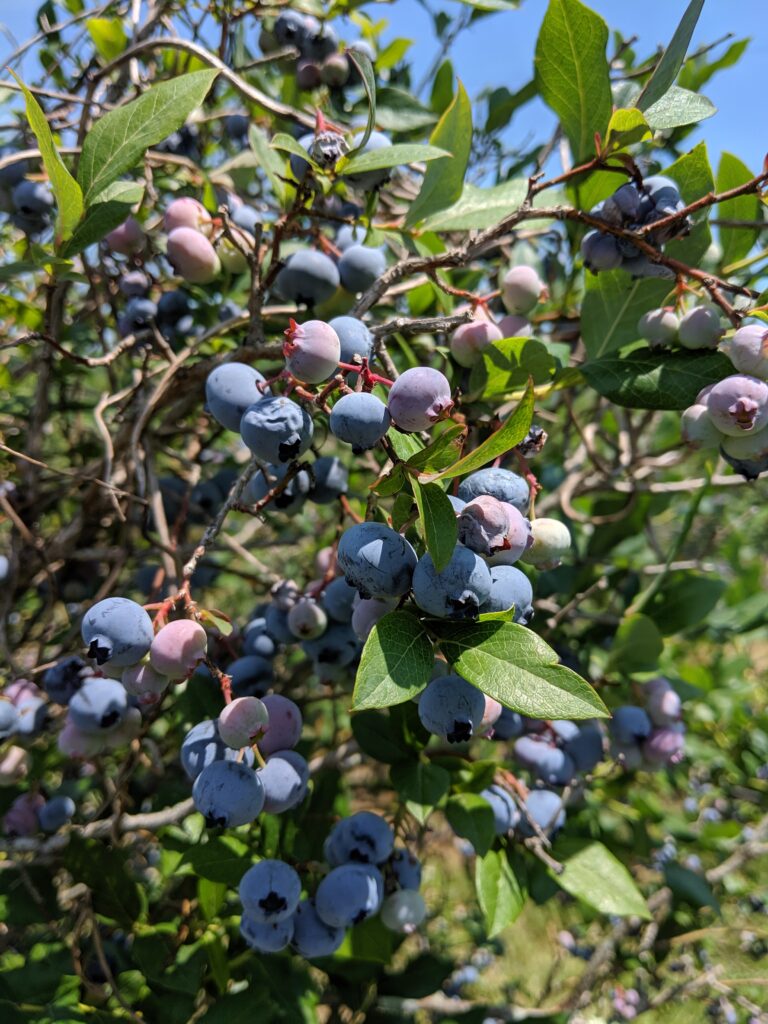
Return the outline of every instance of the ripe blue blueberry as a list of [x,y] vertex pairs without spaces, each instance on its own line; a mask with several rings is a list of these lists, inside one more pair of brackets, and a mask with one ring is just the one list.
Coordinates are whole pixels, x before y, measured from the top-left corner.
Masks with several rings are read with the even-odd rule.
[[305,759],[295,751],[290,749],[277,751],[267,758],[265,766],[257,772],[264,789],[264,809],[267,813],[280,814],[297,806],[302,802],[307,793],[309,777],[309,768]]
[[[265,510],[278,510],[291,514],[298,511],[304,504],[311,488],[310,473],[304,469],[299,469],[280,492],[272,497]],[[283,480],[289,470],[287,465],[277,466],[267,465],[266,473],[262,470],[257,471],[248,483],[243,493],[244,502],[250,504],[260,501]]]
[[418,711],[421,722],[428,731],[445,739],[452,743],[465,742],[479,729],[485,710],[485,699],[482,692],[458,675],[447,675],[431,681],[419,697]]
[[346,863],[332,869],[320,883],[315,896],[315,908],[320,919],[332,927],[344,928],[359,923],[377,912],[380,908],[383,897],[384,887],[382,875],[376,867],[366,864]]
[[303,641],[302,647],[307,656],[312,659],[315,663],[318,674],[322,675],[324,668],[342,668],[352,664],[360,653],[360,644],[349,623],[331,622],[325,632],[319,638]]
[[313,435],[313,422],[307,411],[290,399],[283,396],[266,396],[251,404],[243,414],[240,425],[240,432],[245,443],[257,457],[265,462],[274,464],[288,462],[297,458],[309,448]]
[[402,889],[418,890],[421,886],[422,874],[421,864],[417,857],[404,847],[396,847],[390,857],[387,866],[389,872],[396,882],[398,887]]
[[95,734],[114,728],[121,722],[128,708],[128,696],[123,686],[116,681],[104,678],[90,677],[72,697],[69,703],[69,718],[82,733]]
[[352,618],[353,604],[357,595],[357,590],[340,577],[331,581],[324,590],[322,596],[322,605],[328,616],[337,622],[350,623]]
[[546,789],[537,789],[531,791],[525,801],[525,812],[521,817],[518,826],[519,833],[528,838],[535,834],[529,820],[530,818],[545,834],[550,835],[564,826],[566,817],[562,799],[557,793]]
[[[386,181],[392,172],[392,168],[381,168],[344,176],[345,180],[361,191],[367,192],[376,189]],[[393,145],[388,137],[377,131],[373,131],[361,152],[366,153],[378,150]],[[359,144],[353,140],[353,147]]]
[[[216,721],[204,720],[195,725],[184,737],[180,750],[180,758],[183,769],[191,781],[194,781],[204,768],[216,761],[223,760],[236,761],[240,752],[225,745],[219,736]],[[252,750],[246,748],[244,761],[247,765],[252,766],[255,759]]]
[[564,748],[571,757],[578,772],[591,772],[604,757],[603,744],[603,735],[599,726],[594,723],[586,723],[579,726],[577,735],[564,741]]
[[291,918],[299,903],[301,892],[301,880],[295,869],[281,860],[264,858],[245,872],[239,884],[239,896],[245,911],[253,921],[264,924],[275,923]]
[[491,582],[490,594],[481,607],[481,612],[502,612],[514,607],[513,621],[526,626],[533,616],[533,591],[529,580],[522,571],[511,565],[492,565],[490,570]]
[[310,500],[317,504],[331,504],[347,492],[349,475],[347,469],[338,457],[332,456],[322,456],[314,462],[311,468],[311,474],[313,478],[309,495]]
[[398,597],[408,592],[417,562],[416,553],[407,540],[391,528],[375,522],[364,522],[350,527],[343,533],[339,543],[337,555],[338,564],[348,583],[357,589],[361,597]]
[[514,739],[522,733],[523,729],[523,722],[521,716],[517,713],[508,708],[504,707],[500,716],[493,725],[494,738],[502,740]]
[[648,736],[652,729],[652,722],[644,709],[633,705],[624,705],[614,709],[612,718],[607,725],[613,739],[620,744],[630,744],[638,742]]
[[74,694],[81,686],[86,678],[92,674],[92,670],[83,659],[73,655],[60,661],[44,672],[42,684],[52,701],[66,706]]
[[324,847],[326,858],[332,867],[351,862],[380,865],[391,856],[394,845],[394,834],[390,825],[380,815],[364,810],[339,821],[330,832]]
[[55,832],[69,822],[76,812],[76,806],[74,802],[69,796],[57,795],[48,800],[38,811],[38,819],[43,832]]
[[6,739],[14,734],[18,727],[19,717],[16,706],[9,700],[0,696],[0,740]]
[[338,266],[341,283],[346,290],[354,294],[365,291],[384,274],[387,264],[385,253],[381,249],[355,244],[346,249],[342,254]]
[[430,555],[426,554],[419,559],[413,574],[413,596],[418,606],[427,613],[442,618],[471,618],[478,614],[481,606],[489,599],[491,592],[491,576],[487,565],[479,555],[458,543],[451,558],[442,572],[437,572]]
[[342,943],[345,935],[345,928],[329,925],[318,916],[314,900],[305,899],[300,902],[293,919],[294,928],[292,942],[292,948],[301,956],[310,959],[332,955]]
[[265,953],[276,953],[281,951],[289,945],[293,937],[294,927],[293,917],[276,922],[265,923],[256,921],[248,913],[243,913],[240,924],[240,932],[247,945],[256,952]]
[[338,268],[332,259],[321,252],[307,249],[298,251],[290,255],[275,279],[275,290],[285,299],[300,305],[311,307],[330,299],[340,284]]
[[494,828],[497,835],[502,835],[507,833],[516,826],[520,819],[520,813],[511,794],[498,785],[494,784],[479,793],[490,804],[494,818]]
[[[235,660],[226,667],[225,671],[231,678],[232,692],[234,696],[252,696],[261,697],[271,685],[273,677],[273,668],[270,661],[257,655],[247,655]],[[289,633],[290,639],[294,640],[293,636]]]
[[330,417],[330,429],[336,438],[352,445],[353,453],[358,454],[363,451],[374,447],[387,432],[391,424],[391,418],[389,410],[379,398],[372,394],[363,392],[354,392],[342,396],[334,405]]
[[82,638],[88,649],[88,656],[101,665],[108,662],[117,667],[123,667],[134,664],[146,655],[154,637],[152,622],[146,611],[138,604],[128,599],[111,597],[100,601],[86,612],[81,625]]
[[374,336],[366,325],[356,317],[348,316],[339,316],[330,320],[329,325],[335,330],[340,342],[340,362],[353,363],[356,356],[363,358],[370,358],[373,350]]
[[[366,228],[361,225],[344,224],[339,227],[334,241],[337,248],[342,252],[354,244],[364,245],[366,234]],[[356,319],[350,317],[345,319]]]
[[257,655],[266,659],[272,659],[276,652],[276,645],[274,640],[267,631],[266,620],[263,615],[255,615],[246,625],[243,630],[243,651],[245,655]]
[[192,794],[195,807],[204,816],[207,827],[220,827],[229,828],[253,822],[262,810],[264,802],[264,791],[256,772],[245,764],[230,760],[216,760],[204,768],[194,781]]
[[612,236],[598,231],[590,231],[584,237],[581,244],[581,253],[585,267],[595,273],[617,269],[622,263],[622,254],[616,239]]
[[207,375],[205,387],[206,403],[205,408],[221,425],[230,430],[239,431],[242,418],[246,410],[263,395],[256,386],[265,379],[258,370],[245,364],[237,362],[227,362],[217,367]]

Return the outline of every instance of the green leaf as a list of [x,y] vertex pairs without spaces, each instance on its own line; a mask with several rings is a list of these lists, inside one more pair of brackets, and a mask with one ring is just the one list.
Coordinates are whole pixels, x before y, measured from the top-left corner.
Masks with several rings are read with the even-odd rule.
[[406,38],[400,37],[394,39],[386,46],[377,53],[376,60],[376,67],[379,71],[388,70],[396,66],[404,57],[408,50],[413,44],[414,40]]
[[482,188],[466,182],[458,200],[439,212],[425,218],[422,226],[423,230],[444,231],[482,229],[493,225],[519,208],[527,194],[528,182],[523,179],[512,179],[492,187]]
[[394,144],[394,145],[367,152],[359,152],[355,157],[347,157],[340,161],[337,170],[346,174],[350,174],[377,169],[381,169],[419,162],[426,162],[452,156],[448,151],[431,145],[417,144]]
[[354,737],[363,752],[381,763],[392,764],[404,760],[412,760],[415,752],[405,741],[389,714],[374,710],[366,710],[352,716],[351,726]]
[[659,100],[668,90],[675,80],[683,64],[688,47],[705,0],[691,0],[670,42],[656,68],[640,94],[636,104],[639,109],[645,111]]
[[436,806],[450,790],[451,778],[447,770],[430,762],[412,761],[403,761],[391,766],[390,773],[392,783],[401,798],[406,804],[409,811],[423,825]]
[[[722,264],[726,266],[745,257],[756,242],[759,230],[754,228],[743,228],[720,226],[718,230],[722,252]],[[722,152],[717,172],[716,187],[718,193],[732,189],[752,179],[753,175],[749,169],[739,158],[728,152]],[[754,221],[762,220],[761,205],[756,194],[748,194],[720,203],[717,208],[717,216],[720,219]]]
[[637,672],[654,671],[658,666],[658,661],[664,646],[662,636],[652,619],[643,614],[635,614],[624,618],[617,629],[611,649],[607,670],[624,674],[631,674]]
[[646,120],[653,130],[666,130],[698,122],[716,114],[717,108],[707,98],[697,93],[673,85],[659,100],[646,110]]
[[182,863],[190,864],[196,876],[215,882],[220,882],[233,886],[239,884],[242,877],[251,865],[251,858],[247,846],[240,840],[232,836],[210,837],[205,843],[191,847],[186,851]]
[[487,135],[507,126],[517,109],[536,97],[537,93],[536,82],[532,80],[513,94],[504,86],[493,90],[488,97],[488,113],[484,130]]
[[359,71],[368,102],[368,116],[365,130],[357,142],[356,148],[353,152],[361,151],[368,141],[376,123],[376,86],[374,70],[369,57],[363,52],[354,48],[345,50],[347,57]]
[[611,116],[608,126],[606,142],[606,151],[611,153],[640,141],[650,134],[649,124],[641,111],[635,108],[615,110]]
[[65,166],[55,146],[48,122],[43,111],[34,96],[14,72],[10,71],[18,83],[24,95],[27,117],[38,144],[57,204],[57,216],[55,230],[57,245],[68,239],[72,234],[83,213],[83,196],[80,187]]
[[[258,160],[258,164],[266,175],[278,202],[283,206],[286,196],[286,185],[281,176],[285,174],[285,168],[282,160],[270,146],[267,134],[258,124],[251,124],[248,135],[250,147]],[[306,159],[306,153],[302,159]]]
[[647,615],[655,621],[662,634],[669,635],[691,628],[701,628],[708,624],[708,617],[718,603],[726,589],[726,582],[712,574],[691,571],[670,573],[645,609]]
[[435,472],[452,465],[462,449],[466,436],[466,428],[459,424],[452,424],[443,431],[438,438],[428,446],[408,458],[407,465],[412,468],[425,472]]
[[561,874],[551,874],[558,885],[571,895],[604,914],[620,916],[636,916],[647,920],[651,918],[646,902],[627,869],[602,843],[588,840],[562,838],[556,842],[553,854],[565,867]]
[[107,62],[111,62],[125,50],[128,44],[128,40],[121,21],[116,18],[95,17],[86,20],[86,27],[100,56]]
[[461,194],[470,153],[472,137],[472,119],[471,104],[463,84],[459,82],[454,100],[442,116],[430,137],[430,144],[452,153],[451,157],[428,166],[419,193],[410,206],[404,224],[407,229],[432,214],[445,209],[457,201]]
[[534,61],[536,81],[543,100],[558,116],[572,149],[574,161],[579,164],[595,152],[595,133],[604,137],[611,114],[612,103],[606,47],[609,35],[607,26],[600,16],[576,0],[550,0],[537,40]]
[[392,446],[398,458],[407,462],[411,457],[424,450],[424,448],[420,441],[414,436],[403,433],[391,426],[386,435]]
[[312,158],[304,147],[292,136],[285,133],[276,133],[271,140],[269,144],[269,149],[284,151],[297,156],[317,170],[318,167],[317,163]]
[[482,350],[481,359],[472,367],[469,383],[470,400],[504,396],[525,386],[530,376],[536,386],[554,379],[558,366],[557,361],[544,343],[529,337],[520,337],[500,340],[492,343]]
[[626,274],[620,270],[587,276],[586,289],[581,312],[581,329],[583,342],[590,360],[607,355],[628,343],[638,340],[637,323],[644,313],[662,304],[670,289],[669,281],[649,280],[629,281]]
[[432,482],[438,479],[449,479],[475,471],[501,455],[505,454],[521,442],[527,434],[532,421],[534,408],[533,387],[529,384],[524,395],[515,409],[504,422],[501,427],[470,453],[451,466],[430,478]]
[[223,903],[227,890],[226,882],[213,881],[202,877],[197,880],[197,896],[199,905],[205,920],[211,921],[215,918]]
[[524,907],[527,893],[521,884],[505,851],[489,850],[484,856],[475,858],[475,886],[479,905],[485,920],[487,937],[491,939],[517,918]]
[[[665,169],[664,173],[678,184],[684,202],[688,204],[713,191],[714,180],[708,157],[706,143],[702,142]],[[697,265],[711,243],[711,235],[706,220],[710,211],[706,209],[694,215],[694,220],[700,220],[688,237],[670,242],[665,248],[666,254],[693,266]]]
[[405,611],[394,611],[387,614],[374,626],[365,643],[355,681],[352,710],[357,710],[386,707],[409,700],[425,687],[430,678],[434,662],[434,652],[427,632],[415,616]]
[[380,128],[386,131],[405,132],[416,131],[433,125],[438,119],[436,114],[421,104],[406,91],[391,86],[379,88],[377,95],[377,108],[376,121]]
[[716,351],[694,352],[661,352],[641,348],[623,358],[609,357],[590,361],[582,365],[581,370],[589,385],[600,394],[623,407],[643,409],[671,409],[682,410],[692,403],[702,388],[731,374],[733,370],[731,363],[725,356]]
[[63,859],[64,865],[71,875],[74,883],[83,883],[91,889],[94,910],[130,928],[141,912],[141,901],[138,887],[130,876],[125,851],[107,846],[96,840],[88,840],[72,832]]
[[437,572],[441,572],[449,563],[455,548],[458,536],[458,524],[456,514],[448,497],[441,487],[435,483],[420,484],[416,479],[412,479],[413,492],[419,511],[423,534],[427,551],[431,557]]
[[430,98],[430,107],[439,114],[443,113],[452,101],[454,93],[454,70],[451,61],[447,59],[442,62],[434,76]]
[[678,901],[684,901],[698,908],[708,906],[718,914],[721,912],[719,903],[705,878],[675,862],[670,862],[664,866],[664,873],[665,881]]
[[121,175],[134,167],[148,148],[160,142],[183,125],[190,113],[201,104],[218,74],[217,70],[205,70],[182,75],[152,87],[139,98],[107,113],[95,123],[85,138],[78,171],[78,179],[87,205]]
[[92,201],[83,219],[61,251],[62,256],[71,257],[104,238],[107,234],[126,220],[135,205],[141,202],[144,194],[144,185],[124,180],[118,180],[109,186]]
[[487,620],[480,622],[435,622],[431,624],[441,649],[458,674],[507,707],[529,717],[548,719],[609,717],[608,712],[599,696],[588,683],[571,670],[559,664],[558,655],[537,634],[518,624],[496,620]]
[[493,812],[487,800],[477,794],[471,793],[460,793],[449,798],[445,810],[446,818],[456,834],[469,840],[477,854],[482,857],[488,852],[495,838],[495,828]]

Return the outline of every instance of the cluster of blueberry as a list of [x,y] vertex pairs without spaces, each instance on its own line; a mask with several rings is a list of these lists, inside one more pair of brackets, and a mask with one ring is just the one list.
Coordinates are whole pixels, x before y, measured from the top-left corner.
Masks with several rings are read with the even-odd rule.
[[692,448],[715,448],[736,471],[752,481],[768,470],[768,329],[764,323],[751,323],[739,328],[722,346],[738,372],[702,389],[695,402],[682,412],[682,436]]
[[[11,222],[32,241],[39,241],[52,227],[55,202],[49,182],[26,179],[29,168],[27,161],[19,160],[0,170],[0,209],[9,213]],[[11,155],[24,146],[20,144],[0,147],[0,158]]]
[[[611,196],[595,205],[589,212],[596,218],[611,226],[633,230],[653,224],[681,211],[685,206],[675,182],[665,176],[650,176],[640,183],[628,182],[619,187]],[[581,244],[581,252],[585,267],[594,273],[622,268],[634,277],[674,277],[673,272],[663,265],[654,262],[630,240],[598,230],[591,230],[584,237]],[[660,249],[666,243],[689,232],[691,225],[690,218],[683,217],[655,231],[651,231],[644,236],[646,241]]]
[[333,827],[324,844],[325,858],[330,868],[318,884],[314,897],[301,898],[302,880],[295,868],[280,860],[262,860],[248,870],[240,881],[239,894],[243,909],[240,928],[245,941],[254,950],[263,953],[276,953],[290,945],[295,952],[307,958],[329,956],[339,948],[349,927],[379,913],[386,928],[403,934],[413,931],[426,917],[426,907],[420,894],[421,868],[418,860],[404,847],[395,847],[393,831],[384,819],[375,813],[363,811],[341,820]]
[[[299,51],[299,58],[295,68],[297,86],[303,90],[311,90],[323,84],[332,89],[340,89],[356,78],[356,70],[345,54],[339,51],[339,41],[334,30],[329,24],[319,22],[313,15],[288,9],[281,11],[270,27],[263,23],[259,39],[260,48],[266,56],[282,48],[291,47]],[[375,62],[375,52],[367,42],[360,40],[351,45],[351,49],[365,53],[371,62]]]
[[364,246],[365,232],[364,228],[345,225],[338,230],[333,246],[338,252],[338,260],[318,249],[302,248],[291,253],[277,275],[275,282],[275,291],[285,300],[310,307],[323,303],[332,298],[340,286],[350,293],[355,294],[365,291],[382,276],[387,266],[386,254],[383,247]]
[[[450,350],[455,361],[462,367],[471,367],[479,360],[482,352],[488,345],[505,338],[530,336],[534,332],[528,316],[546,293],[545,287],[534,268],[521,264],[505,271],[500,275],[499,286],[502,301],[507,312],[497,323],[485,304],[480,302],[475,308],[475,319],[456,328],[450,338]],[[460,307],[455,311],[459,313],[464,310]]]
[[29,837],[40,831],[53,833],[70,822],[76,811],[76,805],[70,796],[58,794],[46,799],[39,791],[28,791],[16,797],[3,818],[3,832],[10,837]]
[[691,350],[712,349],[717,348],[724,331],[718,310],[712,305],[696,305],[678,317],[674,309],[667,307],[650,310],[639,319],[638,332],[641,338],[647,340],[652,348],[664,347],[678,343],[681,347]]

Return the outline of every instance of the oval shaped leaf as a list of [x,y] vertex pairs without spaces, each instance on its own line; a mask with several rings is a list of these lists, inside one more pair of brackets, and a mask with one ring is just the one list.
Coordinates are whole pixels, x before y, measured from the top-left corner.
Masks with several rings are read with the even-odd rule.
[[441,572],[448,564],[453,554],[458,537],[458,526],[457,517],[449,498],[439,485],[435,483],[421,484],[413,478],[412,483],[414,496],[417,504],[427,551],[431,557],[437,572]]
[[493,812],[489,802],[479,795],[472,793],[460,793],[450,798],[447,803],[445,813],[449,823],[457,835],[468,840],[478,855],[483,856],[488,852],[494,840],[495,832]]
[[434,663],[433,646],[426,631],[416,616],[404,611],[395,611],[387,614],[375,625],[365,643],[355,681],[352,710],[381,708],[405,702],[420,692],[429,680]]
[[448,151],[435,146],[423,144],[394,144],[394,145],[367,152],[361,152],[357,155],[339,164],[338,171],[348,174],[393,167],[418,162],[426,162],[452,156]]
[[517,918],[525,905],[526,895],[525,887],[521,883],[505,851],[490,850],[482,857],[477,857],[475,864],[475,886],[479,904],[485,919],[487,937],[491,939]]
[[571,839],[561,839],[556,843],[553,854],[565,867],[561,874],[551,874],[557,884],[567,892],[603,913],[620,916],[635,916],[649,920],[651,916],[646,902],[625,866],[600,842]]
[[518,624],[496,620],[485,620],[481,622],[457,622],[433,624],[441,649],[458,674],[507,707],[529,717],[547,719],[609,717],[609,712],[594,689],[574,672],[558,663],[558,655],[537,634]]
[[692,403],[702,388],[733,373],[732,364],[723,354],[713,351],[698,353],[653,352],[649,349],[640,349],[623,358],[611,357],[591,361],[581,366],[581,371],[591,387],[617,404],[629,408],[682,410]]

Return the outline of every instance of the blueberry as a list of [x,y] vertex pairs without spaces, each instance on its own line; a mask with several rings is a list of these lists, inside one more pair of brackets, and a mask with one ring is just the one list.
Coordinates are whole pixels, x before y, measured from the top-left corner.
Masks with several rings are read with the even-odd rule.
[[430,555],[426,554],[419,560],[413,574],[413,596],[418,606],[427,613],[442,618],[471,618],[478,614],[481,606],[489,599],[491,592],[491,576],[488,568],[480,556],[458,543],[451,558],[442,572],[437,572]]
[[501,296],[504,305],[509,313],[526,315],[541,301],[544,285],[536,272],[532,267],[524,265],[518,265],[505,272],[500,281]]
[[211,224],[211,216],[202,204],[192,197],[180,197],[172,201],[166,209],[163,222],[164,229],[169,234],[178,228],[188,228],[199,232]]
[[[140,297],[146,297],[152,284],[150,277],[143,270],[132,270],[122,274],[119,280],[119,287],[122,294],[129,298]],[[155,318],[157,313],[157,306],[153,303],[153,308],[150,316],[146,318],[148,322]]]
[[672,308],[660,308],[651,310],[643,315],[638,322],[637,330],[640,336],[649,342],[651,346],[661,346],[669,344],[677,339],[680,321]]
[[69,822],[76,812],[75,802],[69,797],[64,795],[58,795],[47,801],[38,811],[38,819],[43,832],[55,832]]
[[259,770],[258,774],[264,789],[265,798],[264,809],[267,813],[280,814],[296,807],[304,800],[308,789],[309,775],[309,768],[305,759],[294,750],[278,750],[267,758],[265,767]]
[[466,504],[458,518],[458,540],[471,550],[485,556],[490,556],[498,552],[504,552],[510,563],[520,558],[532,542],[532,524],[512,504],[487,495],[481,495]]
[[123,686],[117,682],[109,679],[90,677],[71,698],[68,708],[69,718],[81,732],[94,735],[117,726],[122,720],[128,708],[128,696]]
[[555,792],[544,789],[531,790],[525,801],[525,814],[521,815],[518,830],[523,836],[530,837],[534,835],[534,830],[528,819],[532,820],[548,835],[562,828],[565,823],[565,811],[561,797]]
[[[254,696],[261,697],[272,682],[273,674],[273,668],[271,662],[257,655],[246,655],[230,663],[225,670],[231,678],[232,693],[236,696]],[[293,639],[292,634],[288,633],[289,637]]]
[[642,755],[646,762],[653,766],[667,766],[679,763],[684,755],[684,727],[681,723],[677,723],[659,728],[655,728],[642,743]]
[[398,377],[390,389],[387,406],[393,421],[402,431],[409,432],[426,430],[453,407],[449,381],[440,371],[427,367],[412,367]]
[[564,748],[571,757],[578,772],[591,772],[604,757],[603,742],[603,735],[599,726],[593,723],[587,723],[579,726],[577,735],[565,741]]
[[483,693],[458,675],[448,675],[431,680],[419,698],[418,711],[421,722],[428,731],[453,743],[468,741],[479,728],[485,711],[485,701]]
[[654,726],[659,727],[669,726],[678,723],[682,714],[682,704],[681,699],[666,677],[656,677],[645,684],[646,702],[646,710]]
[[152,300],[139,296],[134,296],[129,299],[123,312],[118,321],[119,334],[123,337],[151,328],[157,313],[157,306]]
[[339,316],[329,320],[329,326],[333,328],[340,340],[340,362],[352,363],[357,357],[370,359],[373,351],[374,337],[367,326],[360,320],[351,316]]
[[332,869],[319,885],[315,896],[315,906],[318,917],[324,922],[332,927],[344,928],[361,922],[379,911],[383,897],[383,879],[378,869],[368,864],[346,863]]
[[544,517],[533,519],[531,526],[532,543],[521,555],[521,560],[540,569],[554,569],[560,564],[562,558],[571,547],[571,536],[567,527],[557,520]]
[[755,479],[768,469],[768,427],[764,427],[760,430],[740,437],[720,436],[720,453],[733,469],[749,480]]
[[330,618],[338,622],[351,623],[354,601],[357,596],[357,591],[341,577],[331,581],[323,591],[322,600],[323,607]]
[[254,236],[262,222],[262,214],[252,206],[243,203],[234,207],[230,213],[230,218],[234,225]]
[[575,766],[569,755],[562,749],[553,745],[542,737],[530,736],[521,736],[514,744],[515,757],[522,765],[535,773],[537,777],[550,784],[564,785],[575,776]]
[[458,497],[465,502],[469,502],[476,497],[485,494],[493,496],[499,500],[508,502],[525,516],[528,511],[530,497],[528,485],[524,478],[509,470],[498,468],[487,468],[471,474],[463,480],[459,487]]
[[50,214],[54,206],[54,197],[51,189],[47,182],[36,182],[28,180],[23,180],[12,191],[12,202],[17,212],[26,218],[43,218]]
[[768,378],[768,326],[762,322],[743,326],[737,330],[726,346],[726,352],[736,370],[740,373],[751,375],[763,379]]
[[330,925],[320,918],[316,910],[314,901],[306,899],[299,903],[293,919],[294,928],[292,942],[293,949],[300,955],[309,959],[332,955],[344,941],[345,928]]
[[398,887],[402,889],[418,890],[421,886],[422,874],[421,864],[417,857],[404,847],[398,847],[393,850],[387,865],[388,871],[396,882]]
[[245,764],[230,760],[215,760],[204,768],[194,781],[192,794],[196,809],[202,814],[208,827],[234,827],[253,822],[262,810],[264,802],[264,791],[256,772]]
[[263,923],[255,920],[245,912],[241,917],[240,932],[247,945],[256,952],[265,953],[276,953],[281,951],[289,945],[293,937],[294,927],[293,916],[285,920],[274,922]]
[[176,272],[188,282],[198,284],[209,284],[217,277],[221,269],[219,257],[210,242],[202,233],[191,227],[177,227],[169,233],[167,240],[167,257]]
[[391,423],[390,412],[383,402],[373,394],[362,392],[354,392],[341,396],[334,405],[330,417],[330,428],[335,437],[352,445],[353,453],[358,454],[363,451],[374,447],[388,431]]
[[182,679],[188,676],[205,656],[207,649],[207,635],[205,630],[196,620],[184,618],[169,622],[158,631],[153,640],[149,652],[150,663],[155,672],[173,679]]
[[51,700],[62,705],[66,705],[81,686],[86,678],[93,672],[84,660],[76,656],[71,656],[60,661],[44,672],[42,684]]
[[520,819],[520,813],[511,795],[499,785],[494,784],[479,793],[490,804],[494,818],[494,828],[497,835],[502,835],[507,833],[516,826]]
[[262,754],[266,757],[279,751],[284,752],[295,746],[301,737],[302,725],[302,717],[299,707],[290,699],[278,694],[268,694],[262,699],[269,715],[269,722],[259,745]]
[[284,266],[279,272],[275,280],[275,290],[286,300],[310,307],[323,302],[332,297],[339,285],[340,279],[337,267],[331,258],[318,251],[306,249],[295,252],[289,256]]
[[360,650],[360,644],[350,625],[345,623],[332,622],[322,636],[315,639],[303,641],[302,647],[307,656],[313,660],[319,670],[325,667],[345,667],[351,664],[358,657]]
[[380,865],[391,856],[394,846],[394,834],[390,825],[380,815],[370,812],[362,811],[341,820],[332,829],[326,841],[325,848],[326,857],[330,865],[334,867],[350,862]]
[[302,640],[310,640],[321,636],[326,630],[328,623],[328,618],[323,608],[313,598],[305,597],[299,599],[289,611],[287,621],[289,629],[296,638]]
[[[309,472],[301,468],[292,477],[288,483],[278,494],[274,495],[265,507],[266,511],[280,510],[288,514],[293,514],[301,509],[311,489],[311,480]],[[268,465],[266,471],[260,470],[252,476],[243,493],[244,503],[253,504],[260,501],[285,478],[289,468],[287,465],[278,466]]]
[[[29,169],[28,160],[18,160],[0,169],[0,188],[7,189],[12,189],[17,185],[23,181]],[[22,140],[19,140],[17,145],[7,145],[0,147],[0,160],[13,156],[16,153],[26,148]]]
[[685,313],[679,321],[678,338],[681,345],[689,349],[716,348],[724,332],[721,325],[719,312],[713,306],[697,306]]
[[492,565],[490,572],[491,578],[490,594],[481,607],[480,612],[502,612],[514,607],[513,621],[526,626],[533,616],[533,592],[530,582],[523,572],[512,565]]
[[315,61],[322,61],[338,50],[338,39],[332,27],[325,23],[321,24],[313,20],[308,24],[308,30],[305,36],[298,44],[302,54],[305,58]]
[[[351,246],[355,244],[363,245],[367,234],[366,228],[360,225],[356,225],[344,224],[339,227],[334,241],[337,248],[342,252]],[[351,317],[346,317],[343,319],[356,319]]]
[[523,724],[521,716],[517,713],[507,708],[503,708],[500,716],[494,724],[494,738],[502,740],[512,739],[520,735],[523,729]]
[[468,323],[461,324],[452,332],[450,339],[450,350],[456,362],[462,367],[470,367],[478,362],[484,349],[494,342],[508,336],[503,331],[501,327],[485,319],[479,319]]
[[13,703],[4,697],[0,697],[0,741],[8,738],[16,732],[19,722],[19,715],[17,709]]
[[272,659],[276,652],[276,643],[267,631],[266,620],[262,615],[250,620],[243,629],[243,651],[245,655],[257,655],[265,659]]
[[354,294],[366,291],[385,273],[387,265],[385,253],[380,249],[354,244],[343,252],[338,266],[341,283],[346,290]]
[[348,583],[356,588],[362,597],[398,597],[408,592],[417,560],[416,553],[406,539],[390,528],[376,522],[364,522],[350,527],[343,533],[339,543],[337,555],[338,564]]
[[[216,761],[223,760],[236,760],[239,752],[226,746],[219,736],[216,721],[204,720],[193,727],[185,736],[180,749],[181,764],[190,780],[194,781],[204,768]],[[245,763],[251,767],[254,762],[253,750],[245,750]]]
[[282,348],[286,359],[286,369],[294,376],[303,381],[316,384],[327,380],[337,369],[340,358],[340,341],[334,329],[328,324],[319,320],[310,320],[299,325],[292,318],[285,333],[286,340]]
[[590,231],[584,237],[581,244],[581,253],[585,267],[595,273],[617,269],[622,263],[623,257],[616,239],[612,236],[596,231]]
[[281,47],[293,46],[299,49],[303,46],[309,31],[316,23],[314,19],[309,18],[301,12],[283,8],[276,19],[272,30],[275,38]]
[[267,634],[272,637],[275,642],[279,644],[292,643],[295,639],[287,625],[287,612],[273,603],[266,607],[264,615],[266,630]]
[[612,738],[619,744],[630,744],[635,743],[645,738],[650,734],[652,727],[651,720],[644,709],[633,705],[624,705],[615,709],[608,725]]
[[418,892],[406,889],[392,893],[384,901],[381,908],[381,921],[384,926],[392,931],[403,934],[410,934],[423,922],[427,914],[427,909],[423,898]]
[[[695,404],[685,409],[681,415],[681,433],[683,441],[692,449],[709,448],[718,448],[725,438],[721,432],[715,425],[710,417],[707,405],[703,404]],[[742,442],[741,438],[735,440]]]
[[712,422],[719,431],[731,437],[738,437],[757,432],[768,425],[768,384],[755,377],[739,374],[725,378],[714,385],[706,398],[706,405]]
[[81,630],[83,641],[88,647],[89,657],[95,659],[99,665],[109,662],[114,666],[124,667],[135,663],[146,655],[154,637],[151,619],[145,610],[134,601],[115,597],[102,600],[87,611],[82,621]]
[[299,904],[301,892],[301,881],[297,872],[285,862],[274,859],[264,859],[247,870],[240,881],[239,888],[239,896],[245,911],[253,921],[263,924],[276,923],[291,918]]
[[[376,189],[388,179],[391,173],[392,168],[382,168],[344,176],[345,180],[361,191],[367,192]],[[377,131],[373,131],[361,152],[366,153],[378,150],[393,145],[388,137]],[[358,145],[355,140],[353,146]]]
[[359,640],[365,642],[373,628],[386,614],[394,609],[395,605],[392,599],[387,600],[371,599],[358,599],[354,608],[351,621],[352,628]]
[[322,456],[312,464],[312,476],[314,481],[311,485],[309,496],[310,500],[317,504],[331,504],[347,493],[349,475],[347,469],[338,457],[330,456]]
[[243,414],[240,425],[240,432],[245,443],[258,458],[268,463],[284,463],[297,458],[309,448],[313,435],[313,424],[310,415],[298,404],[283,396],[266,396],[251,404]]

